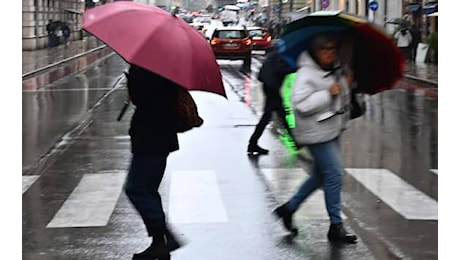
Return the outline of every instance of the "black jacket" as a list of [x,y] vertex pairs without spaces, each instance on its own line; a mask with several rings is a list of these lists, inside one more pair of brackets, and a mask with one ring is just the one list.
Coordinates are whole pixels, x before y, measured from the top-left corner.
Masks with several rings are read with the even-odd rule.
[[266,58],[259,72],[258,80],[264,83],[264,87],[269,87],[274,89],[272,90],[278,90],[282,85],[285,76],[291,73],[296,72],[296,69],[291,68],[285,61],[277,49],[276,49],[268,53]]
[[128,90],[131,101],[136,107],[135,112],[131,120],[131,125],[129,132],[131,139],[131,149],[133,154],[166,154],[179,149],[178,139],[176,129],[176,123],[175,102],[177,98],[177,90],[178,86],[174,83],[153,73],[139,67],[131,66],[127,76],[128,80]]

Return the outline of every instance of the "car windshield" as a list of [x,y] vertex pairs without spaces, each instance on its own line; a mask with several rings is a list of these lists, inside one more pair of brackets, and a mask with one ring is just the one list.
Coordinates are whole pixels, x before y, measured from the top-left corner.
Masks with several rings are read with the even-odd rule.
[[222,39],[241,39],[246,37],[245,32],[240,30],[225,30],[221,31],[218,31],[216,37]]
[[259,29],[255,29],[257,30],[250,30],[249,32],[249,36],[252,37],[263,37],[264,35],[264,31]]

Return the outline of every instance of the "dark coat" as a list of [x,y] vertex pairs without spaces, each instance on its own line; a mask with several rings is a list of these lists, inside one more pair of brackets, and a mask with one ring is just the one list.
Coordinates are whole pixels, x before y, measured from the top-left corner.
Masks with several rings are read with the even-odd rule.
[[417,46],[417,44],[421,42],[422,38],[420,29],[419,29],[415,27],[410,27],[412,28],[408,31],[410,32],[412,37],[411,46]]
[[296,69],[291,68],[285,61],[277,49],[275,49],[268,53],[266,58],[259,72],[258,80],[264,83],[264,88],[268,87],[273,88],[272,90],[278,91],[282,85],[285,76],[291,73],[296,72]]
[[131,102],[136,106],[129,131],[131,138],[131,149],[133,154],[141,155],[146,154],[166,154],[179,149],[178,139],[176,129],[176,120],[175,103],[177,96],[178,86],[174,83],[166,79],[146,70],[132,65],[127,76],[128,80],[128,90]]

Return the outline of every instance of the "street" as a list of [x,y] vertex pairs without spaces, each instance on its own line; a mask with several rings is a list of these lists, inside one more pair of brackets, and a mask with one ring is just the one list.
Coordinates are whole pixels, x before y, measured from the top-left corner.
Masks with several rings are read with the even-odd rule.
[[[289,153],[277,136],[277,121],[264,133],[259,143],[271,153],[258,157],[247,157],[246,150],[248,140],[262,112],[263,94],[256,76],[265,56],[256,53],[252,59],[251,74],[245,75],[240,72],[242,61],[218,61],[229,100],[209,93],[192,92],[204,123],[201,127],[179,135],[180,150],[171,154],[160,190],[163,196],[163,205],[173,228],[186,245],[171,254],[173,259],[227,260],[302,259],[437,259],[438,251],[438,125],[437,100],[421,90],[410,91],[404,88],[397,88],[366,98],[368,111],[364,116],[352,121],[341,141],[344,166],[343,213],[346,227],[358,236],[358,244],[339,246],[329,244],[326,237],[329,224],[322,191],[317,191],[299,210],[294,219],[300,235],[292,240],[271,213],[272,209],[289,198],[309,172],[309,153],[303,150],[300,155]],[[80,71],[63,78],[41,89],[23,90],[22,197],[22,215],[23,259],[131,259],[132,254],[143,250],[149,242],[141,220],[123,192],[122,187],[130,160],[129,121],[133,111],[132,106],[120,122],[116,119],[126,97],[125,79],[122,75],[128,65],[114,53]]]

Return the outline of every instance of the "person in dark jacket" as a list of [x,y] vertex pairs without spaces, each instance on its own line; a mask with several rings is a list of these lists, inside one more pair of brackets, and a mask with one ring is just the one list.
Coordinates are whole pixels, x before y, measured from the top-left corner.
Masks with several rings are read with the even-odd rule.
[[415,25],[412,25],[410,29],[410,33],[412,37],[412,40],[410,45],[411,55],[411,60],[415,62],[417,53],[417,49],[418,45],[421,41],[421,32],[419,28]]
[[63,22],[61,25],[61,29],[62,33],[64,46],[67,47],[68,41],[68,40],[70,37],[71,31],[68,22]]
[[58,45],[58,38],[56,34],[56,31],[58,27],[58,22],[51,19],[50,18],[46,26],[46,27],[48,42],[48,48],[50,48],[54,47]]
[[170,259],[170,252],[180,247],[180,244],[167,226],[161,199],[158,189],[165,173],[167,158],[170,153],[179,149],[178,139],[176,131],[176,125],[175,102],[177,98],[178,86],[174,83],[156,74],[135,65],[131,65],[127,77],[127,84],[130,100],[135,106],[135,111],[131,121],[129,132],[131,139],[131,146],[132,158],[124,189],[129,199],[141,216],[147,230],[148,236],[152,238],[152,244],[144,251],[134,255],[133,259]]
[[284,77],[288,74],[297,71],[291,68],[284,60],[278,50],[277,46],[275,46],[270,49],[264,62],[259,72],[258,78],[263,84],[263,90],[266,98],[265,99],[264,112],[257,125],[252,135],[251,135],[247,149],[247,153],[251,155],[262,154],[268,154],[269,150],[259,147],[258,141],[267,125],[271,120],[273,112],[276,112],[285,129],[289,131],[289,127],[286,121],[286,114],[280,93],[280,89],[282,85]]

